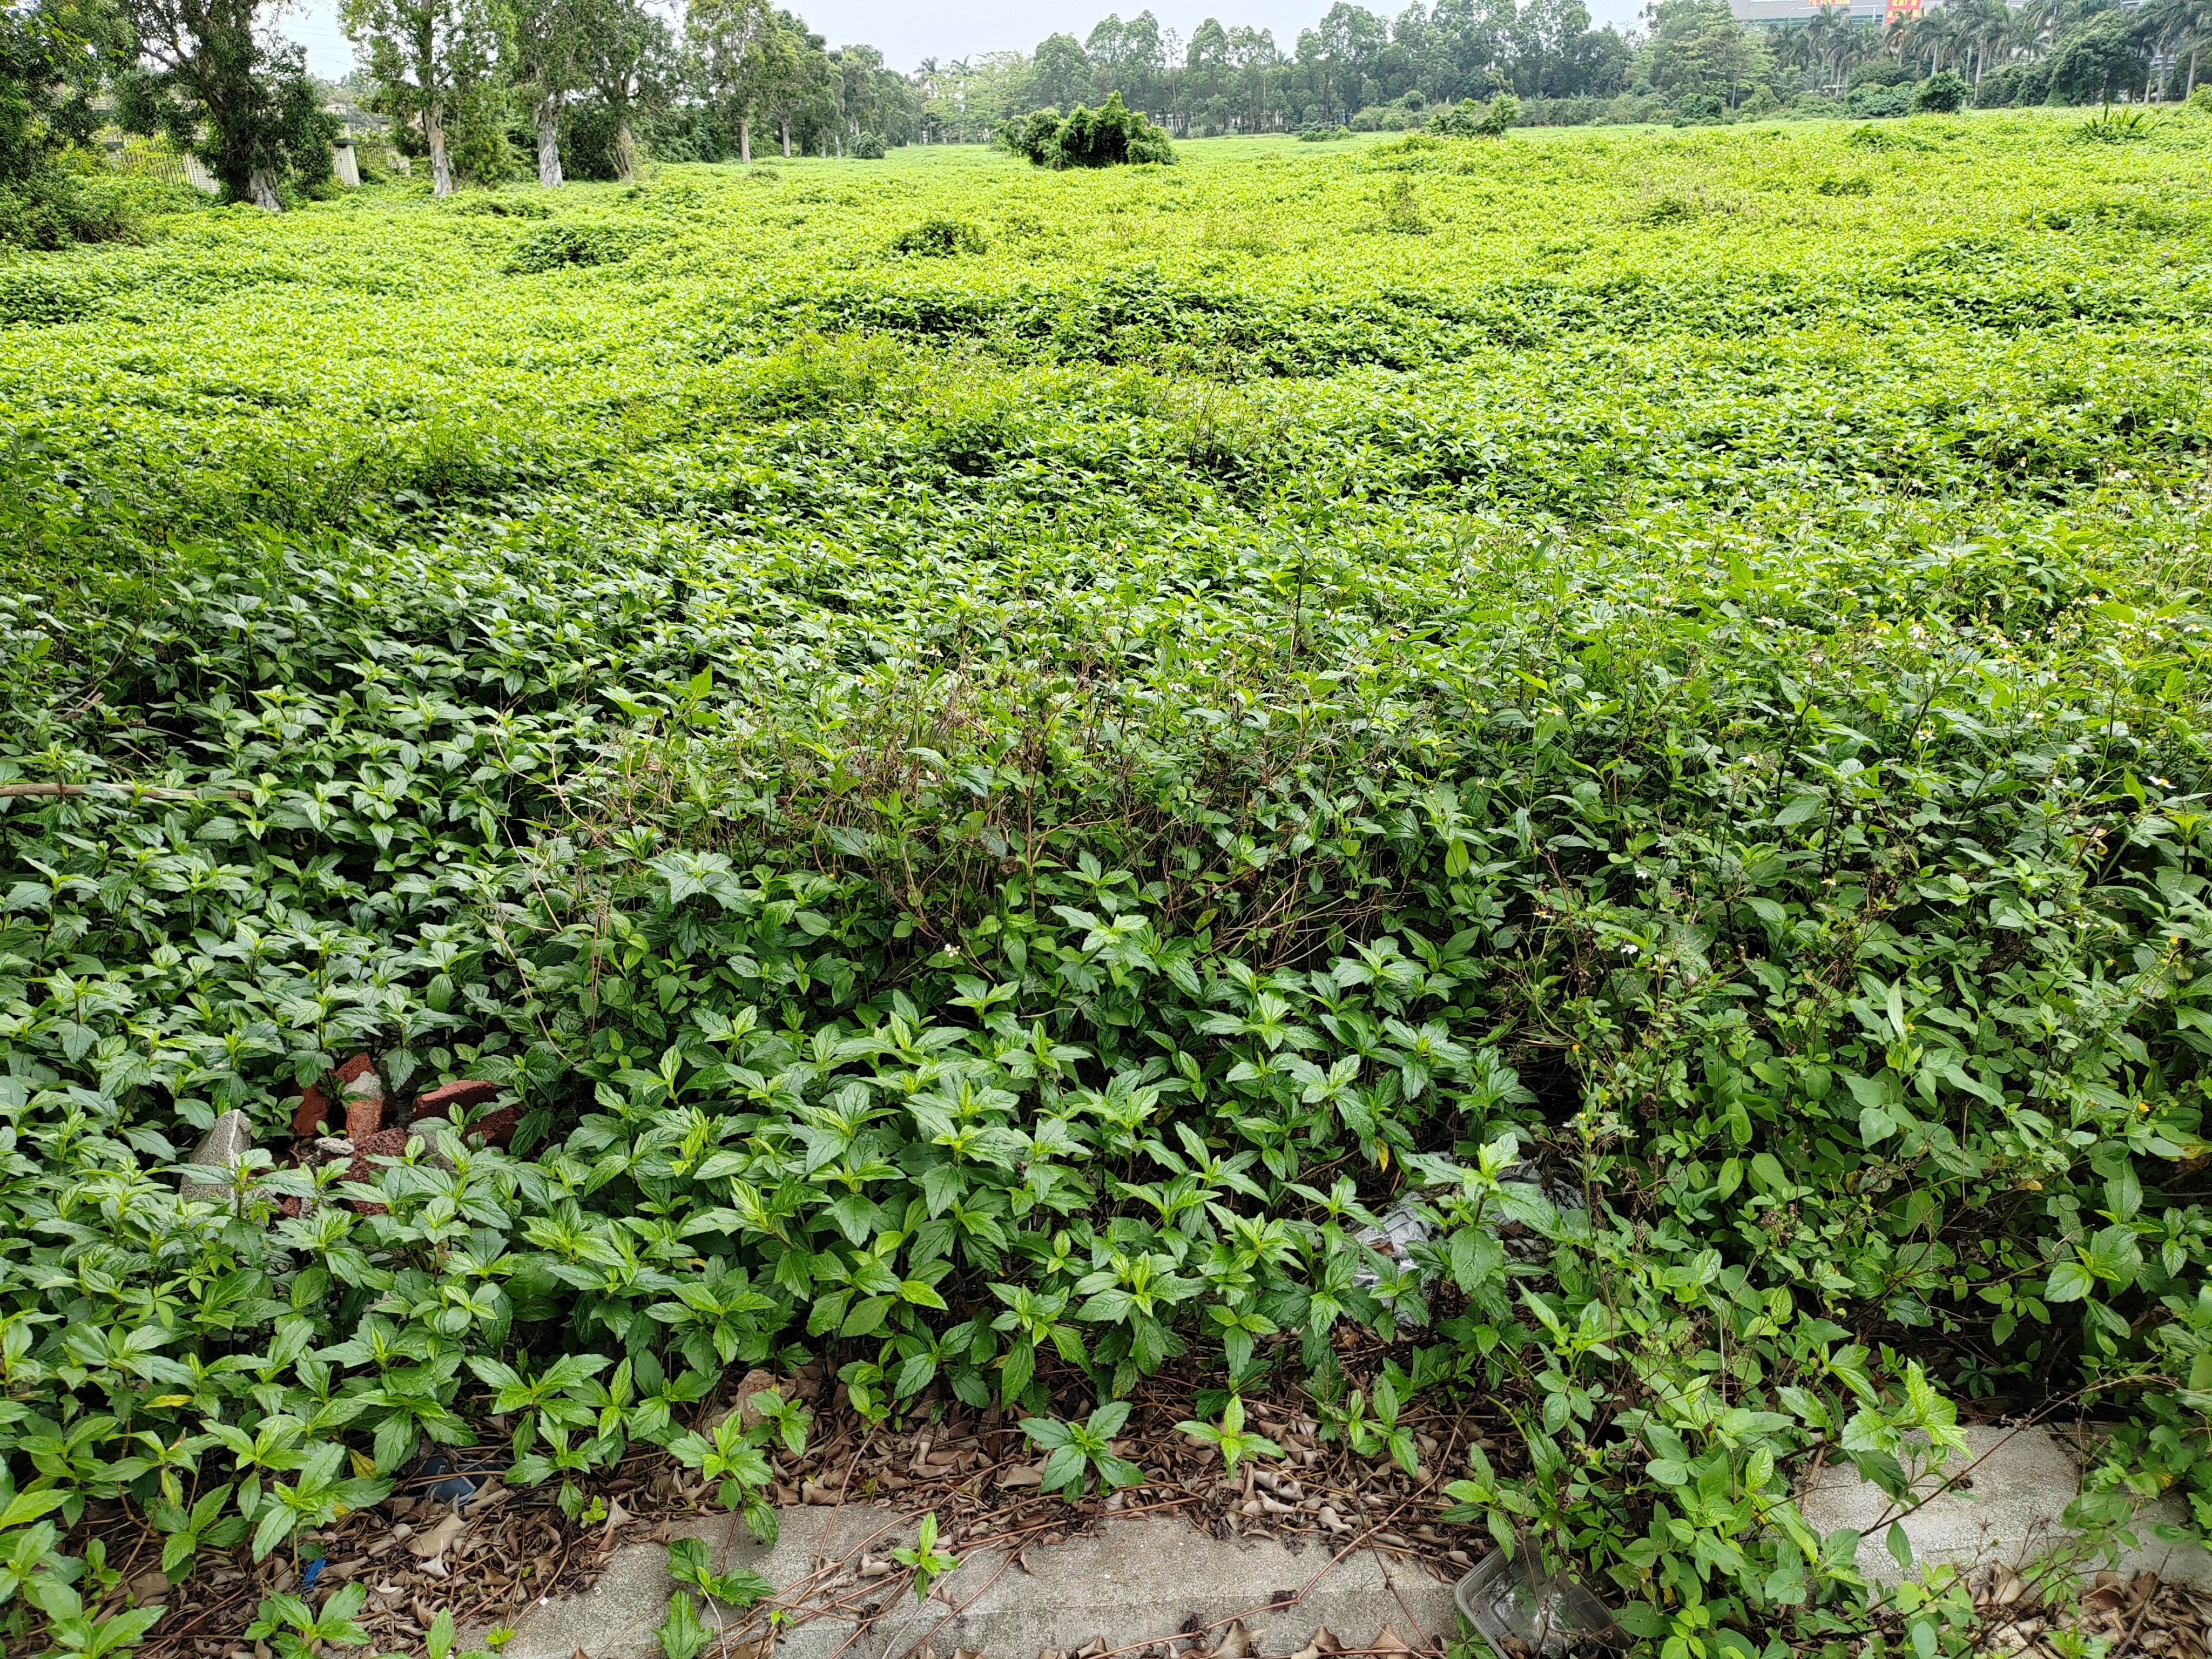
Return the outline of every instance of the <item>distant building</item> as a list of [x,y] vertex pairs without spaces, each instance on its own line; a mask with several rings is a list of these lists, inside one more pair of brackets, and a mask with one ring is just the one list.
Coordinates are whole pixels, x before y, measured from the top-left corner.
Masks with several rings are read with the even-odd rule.
[[[1807,24],[1828,9],[1810,0],[1731,0],[1732,13],[1739,22],[1767,27]],[[1850,21],[1883,22],[1919,15],[1923,0],[1838,0]]]

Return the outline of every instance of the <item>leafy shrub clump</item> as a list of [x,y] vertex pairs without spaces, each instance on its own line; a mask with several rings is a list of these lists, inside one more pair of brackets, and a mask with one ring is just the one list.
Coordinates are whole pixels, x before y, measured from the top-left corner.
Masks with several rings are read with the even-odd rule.
[[42,171],[0,185],[0,246],[53,252],[81,242],[140,242],[144,240],[144,220],[133,204],[126,182],[55,169]]
[[902,230],[888,246],[893,254],[941,258],[966,253],[980,254],[988,252],[988,242],[981,230],[969,222],[945,218],[932,218]]
[[0,264],[0,325],[53,325],[81,321],[100,312],[107,295],[106,286],[82,272],[38,264]]
[[1899,118],[1911,114],[1916,106],[1914,88],[1907,85],[1880,86],[1861,86],[1851,90],[1845,100],[1845,113],[1856,119],[1884,119]]
[[1443,112],[1427,124],[1426,131],[1445,137],[1501,137],[1520,114],[1518,102],[1511,94],[1500,94],[1485,106],[1470,98]]
[[[1878,152],[1925,151],[1935,147],[1917,134],[1903,129],[1879,126],[1870,123],[1855,128],[1847,135],[1844,142],[1851,148]],[[1856,115],[1865,112],[1855,108],[1850,112]],[[1906,112],[1900,110],[1893,112],[1901,114]]]
[[856,136],[847,147],[847,155],[856,159],[869,160],[884,160],[888,151],[884,139],[873,131],[862,131]]
[[1911,107],[1914,112],[1954,113],[1965,107],[1972,96],[1972,84],[1954,70],[1944,70],[1920,82],[1914,89]]
[[1096,112],[1080,105],[1063,117],[1056,110],[1042,110],[1006,123],[996,134],[999,143],[1036,166],[1055,169],[1100,167],[1127,164],[1172,165],[1176,158],[1167,137],[1141,113],[1127,110],[1117,90]]
[[2155,120],[2148,112],[2139,108],[2118,108],[2106,105],[2097,114],[2080,121],[2074,129],[2076,136],[2083,141],[2111,144],[2138,142],[2148,138],[2155,129]]
[[617,264],[627,259],[653,238],[651,233],[634,228],[564,224],[550,224],[529,234],[513,250],[503,268],[510,274],[535,274],[566,268]]
[[1376,219],[1370,222],[1373,228],[1403,234],[1428,234],[1433,228],[1422,215],[1418,191],[1413,179],[1402,173],[1387,182],[1382,196],[1382,211]]
[[472,191],[459,197],[448,210],[465,215],[533,220],[544,220],[552,217],[552,209],[543,202],[526,196],[489,191]]

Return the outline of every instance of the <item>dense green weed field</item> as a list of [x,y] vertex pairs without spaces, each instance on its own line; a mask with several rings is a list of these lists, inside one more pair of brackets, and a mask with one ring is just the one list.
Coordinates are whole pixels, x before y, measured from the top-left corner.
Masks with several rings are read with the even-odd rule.
[[[1973,1615],[1944,1580],[1868,1613],[1849,1536],[1814,1537],[1788,1502],[1790,1462],[1821,1442],[1891,1484],[1960,1413],[2087,1413],[2116,1431],[2086,1522],[2179,1481],[2212,1523],[2203,643],[2212,119],[2172,115],[2141,143],[2084,143],[2069,118],[2008,113],[1881,125],[1515,133],[1506,143],[1190,143],[1178,167],[1054,175],[975,149],[660,173],[645,185],[431,198],[387,187],[270,219],[240,208],[174,216],[155,241],[0,264],[4,784],[89,785],[3,802],[0,1113],[11,1123],[0,1344],[12,1478],[56,1496],[5,1550],[86,1566],[86,1501],[187,1540],[164,1559],[180,1579],[234,1515],[262,1554],[332,1518],[569,1352],[601,1357],[514,1430],[516,1480],[556,1483],[573,1516],[630,1441],[662,1443],[756,1503],[767,1465],[684,1431],[725,1367],[826,1354],[866,1417],[988,1408],[1073,1419],[1179,1357],[1209,1381],[1187,1410],[1294,1390],[1359,1455],[1391,1458],[1395,1417],[1424,1395],[1503,1425],[1494,1461],[1423,1474],[1423,1503],[1578,1565],[1642,1636],[1686,1656],[1911,1626],[1963,1644]],[[345,1166],[240,1172],[232,1205],[182,1203],[167,1170],[232,1106],[284,1162],[298,1088],[366,1048],[396,1099],[462,1074],[500,1083],[526,1113],[506,1150],[445,1127],[350,1190]],[[1433,1231],[1401,1261],[1355,1243],[1362,1220],[1410,1198]]]

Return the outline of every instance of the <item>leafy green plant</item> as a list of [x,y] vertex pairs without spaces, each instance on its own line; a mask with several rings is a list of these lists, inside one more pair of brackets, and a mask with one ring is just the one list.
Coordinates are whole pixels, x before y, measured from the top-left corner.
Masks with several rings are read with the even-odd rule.
[[939,1528],[934,1511],[924,1515],[919,1524],[916,1542],[912,1547],[900,1547],[890,1550],[891,1559],[913,1571],[915,1592],[918,1602],[925,1599],[933,1579],[957,1569],[959,1559],[949,1553],[940,1553],[937,1548]]
[[1087,1494],[1094,1474],[1102,1489],[1139,1484],[1143,1478],[1141,1468],[1112,1451],[1110,1442],[1127,1421],[1130,1408],[1127,1401],[1111,1401],[1096,1408],[1085,1421],[1076,1425],[1053,1419],[1024,1419],[1019,1425],[1033,1446],[1048,1453],[1041,1472],[1041,1490],[1062,1492],[1073,1502]]
[[1369,1457],[1388,1454],[1410,1474],[1418,1465],[1418,1453],[1411,1431],[1398,1422],[1401,1403],[1392,1379],[1387,1373],[1375,1380],[1371,1410],[1363,1392],[1353,1390],[1347,1405],[1340,1411],[1332,1410],[1327,1431],[1340,1436],[1357,1455]]
[[1176,1424],[1177,1431],[1214,1444],[1223,1458],[1225,1474],[1233,1477],[1237,1464],[1242,1458],[1281,1457],[1282,1447],[1261,1434],[1243,1432],[1246,1410],[1241,1398],[1232,1395],[1223,1407],[1218,1426],[1189,1419]]
[[[266,1641],[280,1659],[307,1659],[325,1646],[358,1646],[368,1644],[369,1635],[355,1620],[366,1603],[368,1587],[356,1582],[345,1583],[332,1591],[318,1611],[295,1595],[280,1594],[264,1598],[244,1634],[247,1641]],[[450,1646],[452,1626],[449,1614],[445,1636]]]
[[700,1620],[696,1604],[690,1592],[679,1588],[671,1593],[664,1620],[653,1631],[666,1659],[696,1659],[714,1640],[713,1632]]
[[[450,1608],[441,1607],[423,1635],[427,1659],[449,1659],[458,1644],[456,1626]],[[460,1659],[496,1659],[515,1632],[509,1627],[495,1627],[486,1632],[484,1647],[465,1653]]]
[[2085,141],[2112,144],[2136,142],[2149,137],[2156,124],[2148,111],[2130,107],[2116,109],[2108,104],[2097,113],[2081,121],[2074,129],[2078,137]]
[[[706,1480],[718,1483],[715,1500],[726,1509],[741,1510],[756,1536],[764,1543],[773,1543],[777,1533],[776,1513],[763,1492],[772,1484],[771,1470],[761,1448],[779,1425],[769,1421],[746,1429],[734,1410],[716,1425],[711,1437],[693,1432],[682,1433],[670,1442],[668,1449],[679,1462],[699,1470]],[[797,1430],[794,1451],[804,1449],[804,1427]]]
[[775,1592],[775,1587],[759,1575],[744,1568],[720,1575],[712,1571],[710,1549],[703,1540],[688,1538],[672,1540],[667,1547],[667,1571],[678,1583],[694,1586],[712,1598],[740,1611]]

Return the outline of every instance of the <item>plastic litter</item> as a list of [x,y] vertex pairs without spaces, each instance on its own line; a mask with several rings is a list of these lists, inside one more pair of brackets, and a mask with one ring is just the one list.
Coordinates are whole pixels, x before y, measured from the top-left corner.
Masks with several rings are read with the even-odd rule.
[[319,1557],[306,1565],[302,1571],[301,1584],[303,1590],[313,1588],[319,1574],[326,1565],[326,1558]]
[[424,1495],[436,1503],[462,1505],[477,1494],[484,1480],[507,1467],[502,1460],[434,1451],[422,1460],[414,1471],[415,1476],[434,1480]]
[[1494,1552],[1456,1583],[1453,1595],[1461,1613],[1503,1659],[1587,1659],[1626,1650],[1632,1644],[1602,1601],[1565,1571],[1540,1578],[1532,1553],[1523,1546],[1510,1561],[1502,1551]]
[[[1501,1192],[1480,1224],[1498,1239],[1510,1261],[1541,1263],[1549,1254],[1546,1238],[1526,1226],[1515,1226],[1510,1237],[1500,1225],[1515,1222],[1514,1208],[1540,1210],[1545,1205],[1558,1212],[1580,1212],[1586,1206],[1583,1192],[1569,1184],[1547,1181],[1535,1164],[1525,1161],[1506,1167],[1498,1176]],[[1431,1239],[1435,1229],[1419,1209],[1421,1190],[1408,1193],[1382,1213],[1378,1225],[1361,1229],[1356,1241],[1403,1265],[1410,1261],[1410,1246]],[[1380,1274],[1364,1264],[1354,1269],[1352,1282],[1357,1288],[1373,1291],[1380,1283]],[[1404,1326],[1418,1322],[1418,1314],[1410,1307],[1398,1310],[1398,1322]],[[1424,1290],[1433,1281],[1434,1273],[1423,1275]]]

